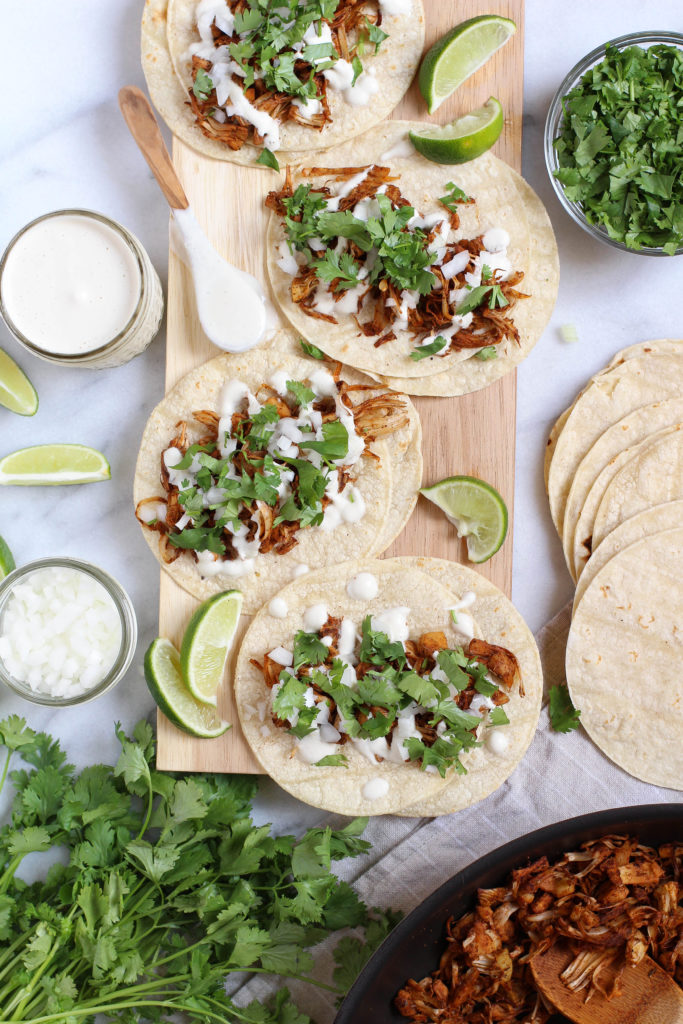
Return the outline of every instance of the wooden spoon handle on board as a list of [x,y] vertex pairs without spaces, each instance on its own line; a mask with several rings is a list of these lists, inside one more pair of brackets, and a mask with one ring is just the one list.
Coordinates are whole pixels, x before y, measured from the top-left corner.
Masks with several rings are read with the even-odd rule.
[[683,1024],[683,991],[663,969],[646,955],[637,966],[625,968],[621,976],[621,994],[608,1000],[599,992],[594,992],[586,1003],[585,992],[572,992],[559,977],[575,956],[566,944],[558,943],[545,953],[533,957],[530,964],[536,985],[547,1001],[574,1024]]
[[139,88],[132,86],[124,86],[118,94],[120,108],[127,125],[141,152],[153,173],[163,193],[172,209],[185,209],[189,207],[189,202],[174,168],[150,103]]

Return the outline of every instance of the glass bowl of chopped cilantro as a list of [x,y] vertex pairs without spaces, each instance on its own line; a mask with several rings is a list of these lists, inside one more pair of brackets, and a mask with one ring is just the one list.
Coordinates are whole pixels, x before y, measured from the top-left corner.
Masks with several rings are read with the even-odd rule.
[[595,49],[573,68],[561,84],[551,104],[545,125],[545,160],[558,198],[569,215],[592,236],[619,249],[654,256],[683,254],[683,34],[650,31],[621,36]]

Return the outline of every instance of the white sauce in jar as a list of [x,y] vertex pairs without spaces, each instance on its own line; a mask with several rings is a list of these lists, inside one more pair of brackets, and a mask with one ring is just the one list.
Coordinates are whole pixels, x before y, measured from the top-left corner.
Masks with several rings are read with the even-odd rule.
[[48,217],[37,221],[17,239],[8,253],[2,276],[1,288],[3,305],[14,326],[31,344],[50,353],[64,355],[86,353],[104,346],[118,335],[131,320],[140,299],[142,283],[140,269],[134,252],[114,228],[95,218],[74,213]]

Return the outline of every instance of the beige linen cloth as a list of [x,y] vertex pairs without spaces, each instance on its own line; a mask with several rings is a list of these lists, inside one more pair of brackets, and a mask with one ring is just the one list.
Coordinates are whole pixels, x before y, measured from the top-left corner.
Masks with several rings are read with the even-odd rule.
[[[363,837],[373,842],[369,855],[340,863],[338,874],[351,883],[368,906],[390,907],[408,913],[452,875],[508,841],[549,824],[593,811],[637,804],[683,802],[683,793],[652,786],[634,779],[605,757],[581,728],[569,734],[557,734],[550,729],[547,706],[543,708],[535,738],[520,765],[507,782],[485,800],[468,809],[436,819],[407,819],[391,816],[372,819]],[[571,605],[567,605],[536,637],[543,662],[545,689],[565,680],[564,661],[567,635],[571,618]],[[331,1024],[336,1012],[335,997],[303,983],[286,983],[301,1010],[309,1014],[317,1024]],[[235,1000],[242,1005],[252,999],[263,1001],[286,982],[258,976],[241,985]],[[331,952],[336,941],[322,944],[314,950],[317,978],[330,983],[334,964]],[[337,826],[347,820],[328,815],[322,823]]]

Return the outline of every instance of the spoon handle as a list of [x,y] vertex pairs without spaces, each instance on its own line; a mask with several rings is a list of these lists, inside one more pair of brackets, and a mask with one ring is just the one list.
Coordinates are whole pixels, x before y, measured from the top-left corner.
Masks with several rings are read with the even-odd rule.
[[181,183],[177,176],[150,103],[139,88],[132,86],[125,86],[119,92],[119,106],[130,131],[172,209],[185,209],[190,206]]

